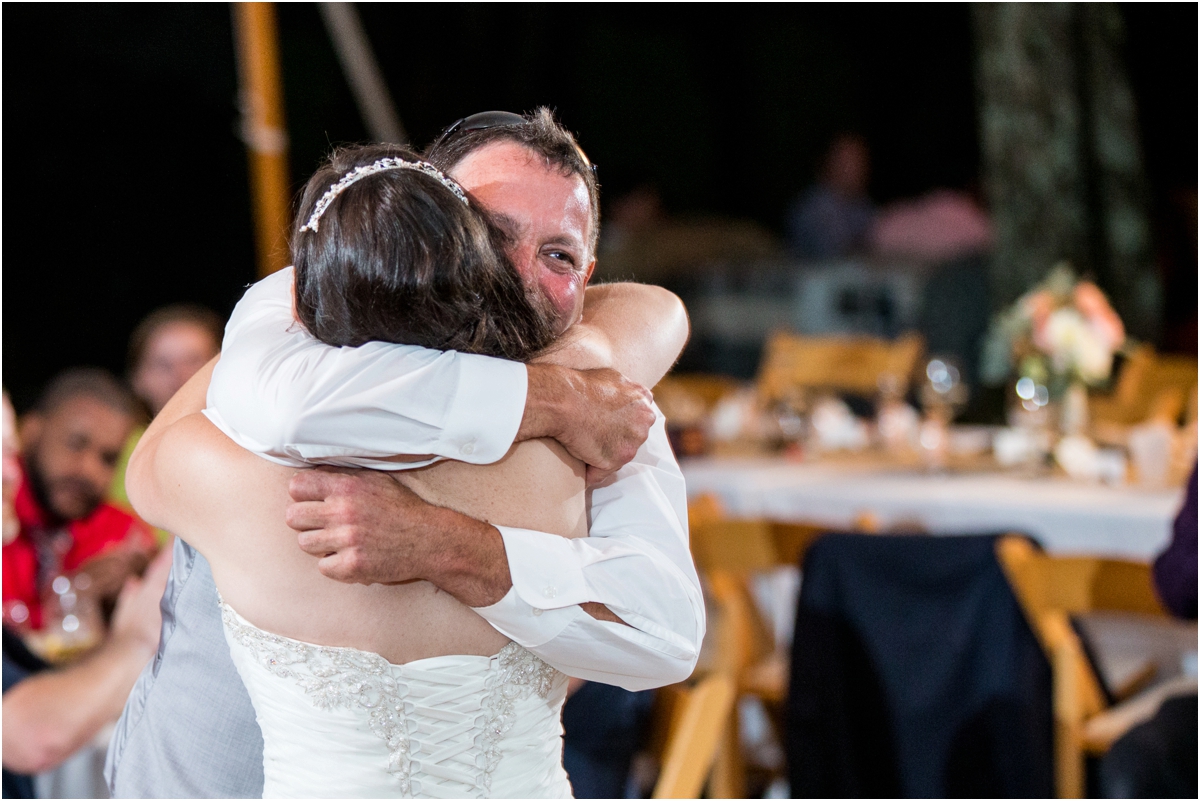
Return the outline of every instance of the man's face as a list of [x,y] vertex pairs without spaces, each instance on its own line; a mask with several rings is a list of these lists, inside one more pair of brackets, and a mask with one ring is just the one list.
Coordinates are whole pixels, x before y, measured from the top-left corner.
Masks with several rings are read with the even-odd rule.
[[81,519],[92,512],[105,497],[113,479],[116,464],[125,441],[134,425],[131,417],[91,397],[78,396],[64,402],[46,415],[34,413],[26,418],[22,434],[29,478],[48,511],[65,520]]
[[193,323],[180,321],[162,325],[150,338],[141,361],[132,377],[132,384],[135,391],[147,404],[152,414],[157,415],[176,392],[202,367],[217,353],[219,347],[207,329]]
[[524,147],[511,142],[498,142],[472,152],[451,171],[451,175],[481,203],[510,234],[515,242],[509,256],[528,286],[539,288],[552,305],[558,317],[559,333],[581,318],[585,288],[595,265],[591,248],[591,208],[587,188],[582,178],[575,175],[565,176],[556,169],[547,167],[541,158]]

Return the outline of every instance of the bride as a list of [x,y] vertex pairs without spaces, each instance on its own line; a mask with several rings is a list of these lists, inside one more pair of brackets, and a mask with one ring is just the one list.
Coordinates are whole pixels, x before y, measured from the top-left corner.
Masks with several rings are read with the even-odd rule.
[[[566,797],[571,791],[561,764],[560,712],[568,679],[493,629],[472,610],[425,581],[366,586],[338,583],[323,577],[283,521],[293,468],[271,462],[237,446],[198,412],[211,366],[184,388],[153,423],[130,462],[128,485],[131,501],[148,522],[176,533],[207,557],[219,590],[226,636],[235,664],[253,702],[264,739],[264,796]],[[399,147],[380,145],[340,150],[306,185],[292,241],[295,316],[311,334],[331,346],[354,347],[376,340],[525,360],[547,360],[577,368],[613,367],[641,384],[653,386],[678,355],[648,348],[602,313],[586,317],[556,341],[551,310],[543,299],[528,292],[504,254],[504,236],[454,181]],[[519,443],[499,462],[484,466],[445,461],[407,471],[400,456],[393,477],[427,501],[493,523],[576,537],[587,536],[584,467],[551,439]],[[251,288],[239,308],[275,282],[293,280],[285,270]],[[171,447],[173,437],[188,441],[189,448]]]

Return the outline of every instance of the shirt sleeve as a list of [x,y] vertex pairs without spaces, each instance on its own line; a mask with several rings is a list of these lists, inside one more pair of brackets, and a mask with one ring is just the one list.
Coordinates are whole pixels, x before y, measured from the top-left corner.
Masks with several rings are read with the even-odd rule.
[[[477,355],[377,342],[355,347],[332,347],[315,339],[293,318],[291,289],[293,270],[288,267],[251,286],[237,306],[226,327],[222,353],[209,385],[205,415],[237,444],[272,461],[293,466],[324,464],[390,470],[418,467],[445,457],[481,465],[497,461],[511,448],[523,416],[528,384],[524,364]],[[420,461],[399,463],[387,458],[398,454],[427,456]]]
[[[589,537],[572,539],[500,525],[514,586],[497,604],[475,610],[496,629],[568,675],[639,690],[681,681],[691,674],[698,657],[706,623],[701,588],[688,545],[685,485],[667,440],[663,415],[656,410],[656,422],[636,458],[604,485],[591,490]],[[594,619],[578,605],[587,602],[603,603],[629,626]]]

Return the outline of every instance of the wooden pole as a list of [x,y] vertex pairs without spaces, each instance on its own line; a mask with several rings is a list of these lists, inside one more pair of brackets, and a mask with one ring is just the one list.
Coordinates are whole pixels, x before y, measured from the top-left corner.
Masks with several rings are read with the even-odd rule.
[[354,4],[349,2],[320,2],[318,6],[353,94],[371,138],[378,142],[408,144],[406,135]]
[[287,147],[277,29],[274,4],[269,2],[233,3],[234,29],[238,55],[242,120],[242,136],[247,148],[259,276],[267,276],[288,264],[287,233],[290,223]]

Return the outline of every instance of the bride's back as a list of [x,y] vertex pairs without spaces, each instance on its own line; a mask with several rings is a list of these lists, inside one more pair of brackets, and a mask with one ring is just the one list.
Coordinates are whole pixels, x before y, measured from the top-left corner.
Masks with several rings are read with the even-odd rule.
[[[211,512],[176,531],[207,557],[223,599],[256,627],[317,645],[344,646],[377,653],[395,664],[446,654],[497,654],[508,640],[450,595],[423,581],[368,586],[331,581],[318,571],[318,559],[303,552],[296,543],[297,534],[283,522],[290,499],[287,485],[295,470],[266,461],[237,447],[199,416],[189,424],[206,427],[191,441],[205,443],[190,459],[191,492],[211,498]],[[491,523],[533,529],[566,536],[586,536],[583,466],[551,440],[534,440],[515,445],[503,460],[487,466],[442,461],[432,466],[389,474],[424,499]]]

